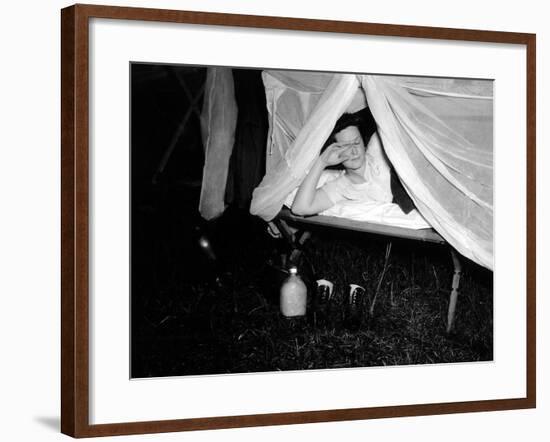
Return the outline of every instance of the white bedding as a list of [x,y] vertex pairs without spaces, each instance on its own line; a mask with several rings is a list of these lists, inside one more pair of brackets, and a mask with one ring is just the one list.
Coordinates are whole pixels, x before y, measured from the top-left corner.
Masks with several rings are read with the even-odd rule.
[[[417,230],[431,227],[416,209],[406,214],[401,209],[397,204],[372,201],[372,202],[343,201],[320,213],[320,215],[337,217],[380,224],[406,228]],[[325,183],[338,177],[342,172],[327,170],[322,174],[318,187],[320,187]],[[297,188],[285,199],[285,205],[290,208],[297,192]]]
[[319,214],[321,215],[338,217],[361,221],[366,221],[374,223],[413,229],[422,229],[431,227],[415,208],[406,215],[397,204],[390,203],[345,201],[338,203],[329,209]]

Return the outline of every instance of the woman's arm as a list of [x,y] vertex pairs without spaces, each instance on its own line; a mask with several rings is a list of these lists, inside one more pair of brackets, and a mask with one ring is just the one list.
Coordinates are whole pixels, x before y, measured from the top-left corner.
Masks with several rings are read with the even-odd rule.
[[324,190],[316,188],[322,173],[327,166],[336,165],[347,159],[349,154],[349,149],[340,147],[336,142],[325,150],[315,162],[313,166],[301,184],[296,195],[291,209],[294,214],[303,216],[317,214],[333,206],[333,202],[329,198]]

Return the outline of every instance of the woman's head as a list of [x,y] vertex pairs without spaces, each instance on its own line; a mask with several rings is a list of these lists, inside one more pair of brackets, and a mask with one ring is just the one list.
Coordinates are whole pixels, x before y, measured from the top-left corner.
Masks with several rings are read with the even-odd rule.
[[345,113],[338,119],[331,134],[322,150],[332,143],[337,143],[350,148],[350,158],[340,165],[347,169],[356,169],[361,167],[365,161],[365,147],[373,133],[376,131],[376,123],[369,108],[365,108],[353,114]]

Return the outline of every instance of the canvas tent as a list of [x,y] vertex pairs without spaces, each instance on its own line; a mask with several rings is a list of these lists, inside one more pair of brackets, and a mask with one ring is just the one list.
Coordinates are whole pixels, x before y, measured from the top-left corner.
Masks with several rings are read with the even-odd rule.
[[[493,269],[493,144],[492,130],[493,98],[491,81],[346,74],[323,74],[283,71],[263,71],[269,119],[265,178],[254,191],[250,212],[269,222],[278,215],[288,194],[299,186],[318,154],[339,116],[346,111],[352,111],[368,105],[375,119],[384,150],[405,189],[424,218],[448,243],[462,254],[488,269]],[[232,150],[228,143],[218,139],[218,144],[208,142],[203,182],[212,182],[227,171],[227,152]],[[211,193],[202,191],[200,211],[211,217],[223,210],[223,203]],[[206,92],[204,109],[212,109],[207,103],[227,92],[220,80],[216,94],[216,81]],[[221,107],[216,121],[226,124],[236,118],[230,105],[226,113]]]

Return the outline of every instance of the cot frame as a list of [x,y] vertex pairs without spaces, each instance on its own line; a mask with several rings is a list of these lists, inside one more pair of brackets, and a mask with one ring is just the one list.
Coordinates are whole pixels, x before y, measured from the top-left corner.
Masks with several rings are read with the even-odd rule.
[[[319,215],[304,217],[293,214],[288,208],[284,207],[272,222],[291,248],[288,256],[289,262],[296,263],[301,254],[303,245],[311,237],[311,230],[319,227],[353,231],[359,234],[368,234],[444,245],[449,247],[453,266],[453,273],[447,315],[446,333],[452,333],[455,323],[456,308],[460,286],[460,280],[462,273],[462,256],[432,228],[413,229],[363,221],[359,221],[343,218]],[[294,226],[305,229],[297,232],[293,230]]]

